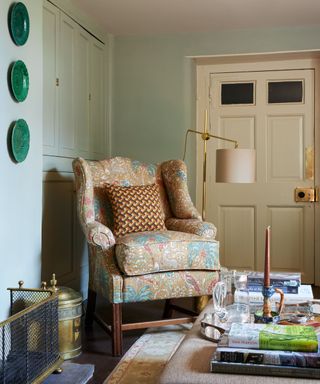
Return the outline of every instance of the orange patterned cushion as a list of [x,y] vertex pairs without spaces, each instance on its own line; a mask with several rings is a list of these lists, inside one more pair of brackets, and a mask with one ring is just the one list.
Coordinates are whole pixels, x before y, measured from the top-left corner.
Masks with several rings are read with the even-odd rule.
[[132,186],[126,187],[115,185],[109,185],[106,187],[108,196],[111,203],[114,220],[114,231],[115,236],[122,236],[127,233],[136,232],[161,230],[165,229],[164,218],[163,212],[161,207],[160,196],[158,185],[154,184],[141,186]]

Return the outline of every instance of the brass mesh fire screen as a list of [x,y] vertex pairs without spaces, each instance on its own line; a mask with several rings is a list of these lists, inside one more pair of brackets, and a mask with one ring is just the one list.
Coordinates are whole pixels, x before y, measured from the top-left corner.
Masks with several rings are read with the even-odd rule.
[[20,384],[39,383],[52,372],[59,367],[62,362],[59,355],[58,324],[58,295],[47,289],[26,289],[21,286],[18,288],[9,288],[10,294],[10,311],[11,316],[6,320],[0,323],[0,384]]

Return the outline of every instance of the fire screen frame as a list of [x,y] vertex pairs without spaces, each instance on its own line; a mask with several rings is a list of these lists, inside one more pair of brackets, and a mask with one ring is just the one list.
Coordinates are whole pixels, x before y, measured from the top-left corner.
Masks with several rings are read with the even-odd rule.
[[38,289],[24,289],[19,281],[19,288],[7,288],[10,292],[10,317],[6,320],[0,323],[0,384],[39,384],[55,370],[61,366],[63,360],[60,356],[59,351],[58,294],[52,290],[44,288]]

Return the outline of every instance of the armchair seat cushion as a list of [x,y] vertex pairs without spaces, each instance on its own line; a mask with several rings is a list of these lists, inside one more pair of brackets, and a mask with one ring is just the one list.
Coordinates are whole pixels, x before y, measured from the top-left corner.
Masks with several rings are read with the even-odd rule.
[[128,276],[133,276],[152,273],[179,270],[217,270],[220,268],[219,259],[219,242],[212,239],[207,239],[194,234],[165,230],[163,231],[145,232],[131,233],[118,238],[116,243],[115,252],[118,265],[121,271]]

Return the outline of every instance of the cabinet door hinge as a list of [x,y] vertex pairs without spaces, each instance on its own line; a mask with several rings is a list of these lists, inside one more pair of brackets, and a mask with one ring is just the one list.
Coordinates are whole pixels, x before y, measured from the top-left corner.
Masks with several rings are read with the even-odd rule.
[[56,86],[59,86],[59,78],[56,78]]

